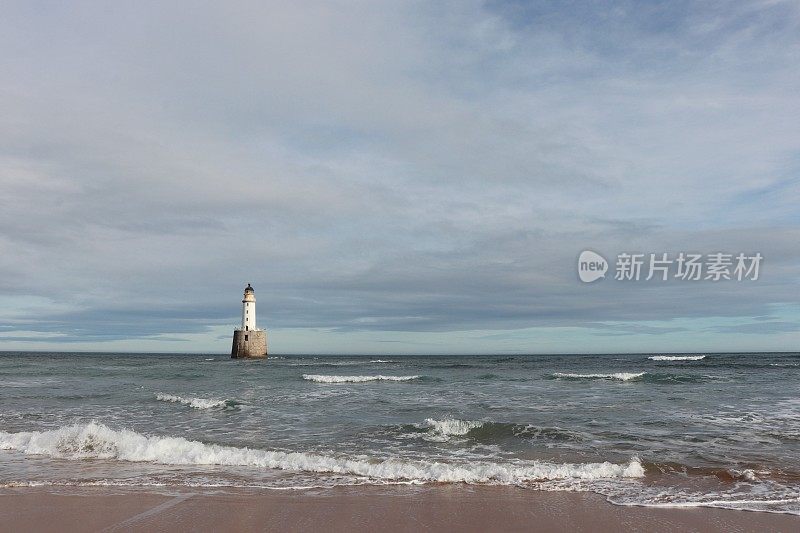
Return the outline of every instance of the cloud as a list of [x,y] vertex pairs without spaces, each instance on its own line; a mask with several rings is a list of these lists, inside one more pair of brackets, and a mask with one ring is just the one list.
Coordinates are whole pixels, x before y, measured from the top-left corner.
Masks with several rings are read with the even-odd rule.
[[775,333],[788,332],[796,332],[800,331],[800,323],[795,322],[777,321],[753,323],[733,326],[716,326],[713,330],[720,333],[727,333],[754,334],[767,335]]
[[[78,1],[68,8],[38,9],[29,4],[10,7],[0,26],[0,293],[11,298],[0,313],[10,330],[59,334],[69,341],[132,340],[208,332],[207,346],[221,346],[214,328],[236,321],[241,285],[254,282],[264,323],[277,328],[320,328],[334,332],[405,332],[410,343],[418,333],[576,326],[595,336],[599,323],[626,322],[605,332],[647,336],[670,330],[668,320],[683,318],[772,316],[775,303],[798,303],[798,154],[800,150],[800,101],[796,95],[800,13],[793,2],[734,2],[684,6],[619,2],[595,6],[506,2],[398,3],[197,3],[192,9],[152,2],[122,5]],[[579,284],[574,271],[576,254],[588,247],[610,256],[621,251],[761,251],[765,258],[763,278],[754,284]],[[20,298],[43,299],[33,310],[19,303]],[[638,321],[665,320],[665,325],[643,328]]]

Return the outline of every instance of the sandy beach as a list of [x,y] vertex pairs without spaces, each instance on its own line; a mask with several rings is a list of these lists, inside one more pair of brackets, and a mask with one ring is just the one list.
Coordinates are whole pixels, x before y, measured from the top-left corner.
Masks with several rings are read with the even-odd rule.
[[613,506],[596,494],[529,491],[505,487],[434,486],[430,487],[342,488],[307,491],[181,489],[177,490],[127,489],[112,487],[7,488],[0,491],[0,531],[80,532],[95,531],[460,531],[668,531],[672,532],[695,531],[797,531],[800,527],[800,516],[702,508],[686,509],[663,509]]

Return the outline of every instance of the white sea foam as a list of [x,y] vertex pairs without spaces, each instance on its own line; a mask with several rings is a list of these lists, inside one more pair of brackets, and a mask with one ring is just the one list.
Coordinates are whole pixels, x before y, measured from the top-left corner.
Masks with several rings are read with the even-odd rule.
[[704,359],[707,356],[703,355],[679,356],[657,355],[655,356],[649,356],[648,359],[656,361],[695,361]]
[[427,430],[423,432],[415,432],[404,434],[403,438],[420,438],[427,441],[436,442],[446,442],[454,438],[462,437],[474,429],[482,426],[484,422],[478,421],[459,420],[451,418],[440,420],[428,418],[421,424],[413,424],[418,429]]
[[721,499],[716,500],[709,497],[700,497],[692,501],[654,502],[633,500],[624,502],[620,502],[609,499],[610,503],[617,505],[662,508],[679,508],[683,509],[700,508],[714,508],[782,514],[800,515],[800,510],[797,506],[798,498],[794,497],[782,499]]
[[638,458],[634,458],[627,464],[615,464],[610,462],[573,464],[535,461],[521,461],[505,463],[484,462],[450,463],[396,458],[374,459],[364,456],[338,456],[313,453],[274,451],[207,444],[178,437],[148,436],[129,430],[115,430],[95,421],[87,424],[79,424],[48,431],[9,433],[0,431],[0,449],[67,459],[101,459],[176,465],[217,465],[276,469],[295,472],[327,473],[361,477],[376,482],[402,482],[423,483],[436,482],[459,483],[513,484],[552,480],[592,480],[616,478],[636,478],[644,476],[644,470]]
[[394,363],[397,361],[376,359],[377,360],[371,360],[370,363]]
[[637,379],[646,374],[646,372],[634,373],[615,373],[603,374],[597,373],[589,374],[565,373],[557,372],[552,375],[557,378],[580,379],[612,379],[626,381]]
[[740,470],[734,469],[729,469],[728,472],[733,478],[751,482],[757,481],[756,472],[751,469]]
[[175,395],[172,395],[161,393],[156,394],[156,400],[162,401],[178,403],[186,405],[196,409],[209,409],[217,407],[222,407],[226,405],[226,400],[218,400],[199,398],[188,398]]
[[322,383],[355,383],[377,381],[407,381],[416,379],[421,377],[417,375],[405,376],[391,376],[379,375],[365,376],[359,375],[351,376],[329,375],[324,375],[304,374],[302,379]]
[[[692,508],[705,507],[800,515],[800,493],[797,487],[788,486],[773,482],[758,482],[751,471],[744,471],[741,479],[747,483],[737,483],[725,491],[698,492],[687,488],[673,487],[668,488],[658,485],[648,486],[628,480],[599,480],[589,489],[606,495],[609,502],[617,505],[665,508]],[[581,486],[584,482],[576,479],[572,484]]]
[[471,430],[482,426],[484,422],[478,421],[469,421],[454,419],[437,420],[429,418],[425,420],[425,426],[435,433],[446,436],[460,436],[465,435]]
[[305,362],[287,363],[287,366],[352,366],[356,366],[365,363],[362,361],[313,361],[311,362]]

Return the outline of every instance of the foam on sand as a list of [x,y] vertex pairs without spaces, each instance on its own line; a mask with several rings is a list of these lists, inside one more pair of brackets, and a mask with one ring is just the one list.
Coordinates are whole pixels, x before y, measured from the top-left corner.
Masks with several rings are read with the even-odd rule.
[[364,477],[375,482],[450,483],[477,483],[506,485],[549,480],[591,480],[617,478],[638,478],[644,476],[644,470],[638,458],[633,458],[628,464],[600,463],[554,463],[538,461],[521,461],[505,463],[481,462],[450,463],[397,458],[379,459],[362,456],[340,456],[312,453],[276,451],[207,444],[178,437],[160,436],[146,436],[130,430],[115,430],[96,422],[62,427],[56,430],[12,433],[0,432],[0,449],[65,459],[99,459],[177,465],[216,465],[275,469],[297,472],[329,473]]
[[632,373],[610,373],[606,374],[596,373],[589,374],[565,373],[558,372],[553,374],[553,377],[557,378],[576,379],[606,379],[626,381],[637,379],[646,374],[646,372]]
[[377,375],[367,376],[357,375],[353,376],[331,375],[324,375],[304,374],[302,379],[322,383],[356,383],[376,381],[408,381],[417,379],[421,376],[416,375],[406,376],[393,376]]
[[703,355],[683,356],[675,356],[659,355],[654,356],[649,356],[648,359],[656,361],[696,361],[704,359],[707,356]]
[[196,409],[209,409],[217,407],[223,407],[227,404],[226,400],[218,400],[199,398],[188,398],[175,395],[171,395],[162,393],[158,393],[155,398],[160,401],[178,403],[189,406]]

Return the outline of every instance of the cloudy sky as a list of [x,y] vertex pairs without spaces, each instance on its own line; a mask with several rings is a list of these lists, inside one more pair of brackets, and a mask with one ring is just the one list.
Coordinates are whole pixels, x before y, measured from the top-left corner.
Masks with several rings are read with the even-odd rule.
[[[240,321],[241,291],[248,281],[257,289],[259,325],[270,330],[270,350],[277,353],[491,353],[773,350],[800,350],[800,5],[795,1],[629,2],[349,2],[40,2],[5,2],[0,23],[0,350],[229,351],[232,328]],[[613,262],[619,252],[672,253],[759,252],[764,256],[758,281],[616,281]],[[600,252],[612,262],[607,278],[585,285],[577,277],[577,257],[585,248]]]

